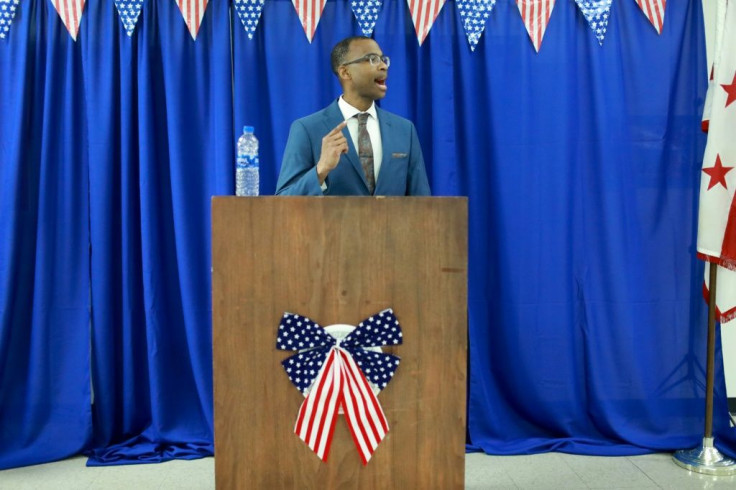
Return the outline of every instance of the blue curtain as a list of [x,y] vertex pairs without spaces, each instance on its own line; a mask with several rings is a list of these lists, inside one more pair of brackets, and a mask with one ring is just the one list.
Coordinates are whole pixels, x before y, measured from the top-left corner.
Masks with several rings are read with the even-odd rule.
[[[434,195],[468,195],[470,208],[468,448],[498,454],[562,451],[605,455],[689,448],[701,442],[704,407],[705,308],[700,295],[703,265],[694,259],[700,168],[705,139],[699,130],[706,78],[701,2],[668,2],[663,33],[658,36],[634,1],[614,1],[605,42],[601,47],[574,2],[557,2],[539,55],[534,52],[513,0],[498,0],[475,53],[468,48],[454,1],[445,4],[422,47],[418,46],[406,2],[386,0],[373,36],[392,60],[383,107],[413,120],[417,126]],[[147,0],[134,35],[126,36],[112,1],[88,0],[77,43],[73,43],[46,0],[23,2],[6,41],[0,41],[0,150],[2,183],[0,229],[0,468],[51,460],[86,450],[91,464],[134,463],[212,454],[212,405],[209,204],[211,195],[232,193],[233,144],[244,124],[254,125],[261,144],[261,193],[273,194],[290,122],[329,104],[341,91],[329,68],[329,50],[339,39],[360,31],[347,2],[328,0],[312,44],[308,43],[290,0],[267,0],[253,41],[248,39],[228,1],[210,1],[197,40],[192,41],[174,1]],[[717,444],[730,455],[736,451],[736,435],[727,427],[725,387],[718,350],[715,419]]]

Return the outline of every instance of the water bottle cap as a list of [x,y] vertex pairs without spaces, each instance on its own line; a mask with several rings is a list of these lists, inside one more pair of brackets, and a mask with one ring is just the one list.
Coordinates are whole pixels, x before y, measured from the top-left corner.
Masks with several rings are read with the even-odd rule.
[[243,127],[243,132],[246,133],[253,133],[254,131],[254,127],[252,126],[247,126],[247,125]]

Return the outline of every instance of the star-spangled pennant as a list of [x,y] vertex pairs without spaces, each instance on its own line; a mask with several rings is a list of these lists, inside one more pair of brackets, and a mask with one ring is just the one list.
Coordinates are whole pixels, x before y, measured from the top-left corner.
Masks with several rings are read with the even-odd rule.
[[52,4],[53,4],[66,28],[74,41],[76,41],[85,3],[85,0],[52,0]]
[[[319,325],[308,318],[295,314],[285,313],[280,324],[276,345],[279,350],[296,350],[300,352],[284,360],[282,364],[287,375],[296,388],[305,394],[313,383],[329,352],[337,344],[336,340]],[[340,347],[350,353],[367,378],[379,389],[385,388],[394,375],[401,358],[390,354],[367,351],[364,347],[377,347],[391,345],[398,345],[402,343],[402,333],[398,321],[391,310],[387,309],[363,321],[347,336],[340,343]]]
[[0,39],[4,39],[7,35],[15,15],[16,10],[20,0],[0,0]]
[[[717,3],[717,18],[721,19],[716,26],[716,40],[713,61],[712,80],[709,86],[707,98],[710,102],[710,114],[703,114],[708,123],[708,134],[701,173],[697,249],[697,257],[717,265],[716,319],[722,323],[733,322],[736,316],[736,142],[733,137],[733,129],[736,125],[736,52],[733,48],[736,44],[736,2],[723,0]],[[708,299],[709,275],[710,265],[705,266],[704,294]]]
[[635,0],[642,11],[656,30],[660,35],[663,27],[665,9],[666,5],[666,0]]
[[175,0],[181,12],[188,29],[193,40],[196,40],[197,35],[201,25],[201,21],[205,13],[208,2],[208,0]]
[[412,22],[415,28],[419,45],[421,46],[428,34],[435,20],[446,0],[407,0],[410,12],[412,16]]
[[234,5],[249,39],[253,39],[261,14],[265,1],[266,0],[234,0]]
[[484,30],[488,18],[495,5],[496,0],[456,0],[456,5],[461,17],[463,26],[471,51],[474,51]]
[[294,6],[302,25],[308,40],[311,43],[325,5],[326,0],[291,0]]
[[517,5],[529,36],[536,51],[539,52],[544,35],[556,0],[516,0]]
[[612,0],[575,0],[575,1],[594,33],[600,45],[602,45],[605,37],[610,11]]
[[382,0],[351,0],[351,8],[362,31],[363,35],[370,37],[374,28],[380,11],[382,7]]
[[115,4],[121,20],[128,36],[131,37],[134,31],[143,6],[144,0],[115,0]]

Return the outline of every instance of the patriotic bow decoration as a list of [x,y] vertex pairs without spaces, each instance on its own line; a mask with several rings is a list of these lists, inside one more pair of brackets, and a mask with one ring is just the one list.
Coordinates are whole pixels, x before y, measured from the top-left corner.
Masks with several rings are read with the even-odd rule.
[[392,378],[401,360],[396,356],[367,350],[365,348],[402,344],[402,334],[399,324],[391,309],[387,309],[361,322],[343,339],[337,340],[318,324],[308,318],[293,313],[285,313],[280,323],[276,346],[279,350],[298,350],[298,353],[281,362],[289,379],[306,397],[299,411],[294,431],[323,461],[327,461],[337,416],[342,408],[363,464],[367,464],[375,450],[389,429],[385,416],[369,381],[379,389],[384,388]]

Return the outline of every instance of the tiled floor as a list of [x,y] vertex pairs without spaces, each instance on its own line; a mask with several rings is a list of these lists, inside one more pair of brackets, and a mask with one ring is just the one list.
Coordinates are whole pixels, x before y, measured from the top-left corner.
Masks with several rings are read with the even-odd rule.
[[[521,456],[490,456],[479,453],[466,454],[466,489],[572,489],[579,488],[602,489],[736,489],[736,477],[713,477],[689,472],[675,465],[668,453],[629,457],[598,457],[551,453]],[[191,461],[173,461],[161,464],[135,465],[104,467],[85,467],[85,457],[76,457],[65,461],[0,471],[0,490],[72,490],[95,489],[106,490],[121,489],[144,490],[214,489],[214,458],[208,458]]]

